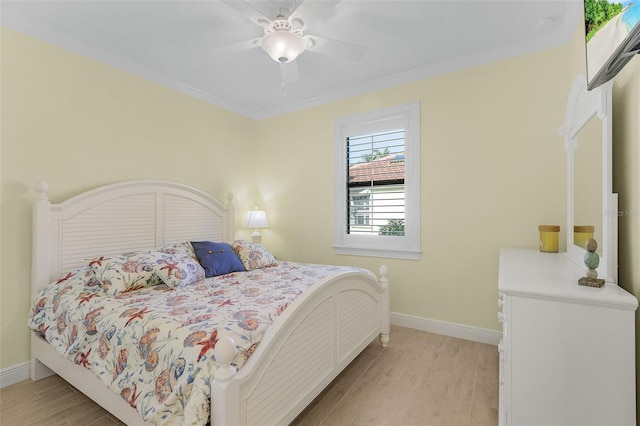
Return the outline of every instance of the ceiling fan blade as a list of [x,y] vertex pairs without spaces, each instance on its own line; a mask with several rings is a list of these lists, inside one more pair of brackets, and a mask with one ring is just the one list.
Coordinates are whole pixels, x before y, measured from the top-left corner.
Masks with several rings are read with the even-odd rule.
[[288,63],[284,63],[280,64],[280,70],[283,83],[287,83],[296,82],[300,80],[299,71],[298,66],[296,61],[292,61]]
[[262,27],[269,24],[270,19],[263,13],[258,9],[249,3],[244,0],[221,0],[222,3],[224,3],[258,25]]
[[219,54],[228,54],[243,51],[249,50],[260,46],[259,45],[260,39],[252,39],[243,41],[234,43],[212,48],[207,51],[209,52]]
[[304,37],[311,39],[313,42],[311,46],[307,47],[308,50],[330,56],[354,61],[358,61],[362,59],[366,53],[368,49],[367,47],[347,42],[335,40],[313,35]]
[[290,15],[290,19],[301,19],[304,23],[304,30],[308,29],[315,21],[327,13],[342,0],[324,0],[320,1],[314,0],[307,0],[301,2]]

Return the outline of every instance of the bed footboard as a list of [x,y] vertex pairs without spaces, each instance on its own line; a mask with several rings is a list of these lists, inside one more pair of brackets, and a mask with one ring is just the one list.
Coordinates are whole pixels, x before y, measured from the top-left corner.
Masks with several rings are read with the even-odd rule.
[[316,290],[290,306],[282,316],[288,316],[270,328],[256,351],[239,372],[235,373],[230,365],[236,346],[230,338],[218,341],[215,351],[216,359],[221,366],[212,383],[212,425],[290,424],[348,364],[378,336],[383,347],[389,342],[389,302],[387,270],[383,265],[380,278],[377,282],[364,274],[349,274],[318,286]]

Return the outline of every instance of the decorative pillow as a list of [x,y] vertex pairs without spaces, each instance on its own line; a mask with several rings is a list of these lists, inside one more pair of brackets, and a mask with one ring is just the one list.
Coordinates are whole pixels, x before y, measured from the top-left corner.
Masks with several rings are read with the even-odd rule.
[[163,260],[156,266],[155,272],[166,285],[172,288],[176,288],[191,284],[205,278],[205,271],[195,258],[187,256],[180,259],[176,259],[175,261]]
[[191,244],[189,241],[183,242],[160,248],[151,251],[155,251],[171,255],[176,258],[181,258],[189,256],[196,259],[195,253]]
[[192,241],[191,244],[198,260],[205,271],[206,278],[236,272],[245,271],[243,264],[230,245],[226,243],[218,243],[205,241],[201,242],[196,242]]
[[157,252],[129,252],[118,255],[110,256],[101,256],[90,261],[89,265],[105,291],[110,294],[115,295],[121,292],[130,291],[144,287],[156,285],[162,282],[160,278],[154,272],[158,260],[162,259],[162,256],[170,256]]
[[266,267],[275,266],[277,262],[275,258],[262,244],[249,242],[242,240],[237,240],[232,243],[233,247],[233,251],[237,254],[241,261],[247,271]]

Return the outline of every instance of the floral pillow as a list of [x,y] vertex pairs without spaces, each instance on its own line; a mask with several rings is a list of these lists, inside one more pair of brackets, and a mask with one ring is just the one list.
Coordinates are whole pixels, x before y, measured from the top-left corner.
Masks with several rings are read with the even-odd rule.
[[141,288],[162,284],[163,282],[156,272],[157,266],[169,262],[174,262],[178,259],[188,256],[194,256],[194,252],[189,242],[185,242],[165,247],[146,251],[137,251],[108,256],[101,256],[90,261],[89,265],[103,288],[108,294],[115,295],[122,292],[132,291]]
[[154,272],[157,260],[159,260],[158,253],[154,254],[149,252],[129,252],[118,255],[110,256],[101,256],[90,261],[89,265],[105,291],[111,295],[115,295],[121,292],[130,291],[159,284],[162,282],[158,276]]
[[262,244],[249,242],[242,240],[237,240],[232,243],[233,251],[237,254],[247,271],[271,266],[275,266],[277,262],[275,258]]
[[201,280],[205,279],[205,269],[199,264],[197,260],[190,256],[186,256],[181,259],[176,259],[175,261],[163,260],[156,267],[155,272],[166,285],[172,288],[177,288],[188,285]]
[[160,248],[151,251],[155,251],[171,255],[176,258],[181,258],[189,256],[196,259],[195,253],[193,247],[189,241],[183,242]]

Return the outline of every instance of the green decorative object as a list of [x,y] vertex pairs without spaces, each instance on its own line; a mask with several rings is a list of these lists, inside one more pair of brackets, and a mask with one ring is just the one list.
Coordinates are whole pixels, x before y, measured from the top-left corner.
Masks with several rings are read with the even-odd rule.
[[597,241],[591,238],[586,241],[585,247],[587,251],[583,257],[584,262],[587,267],[586,276],[579,279],[578,284],[583,286],[596,287],[601,288],[604,284],[604,279],[597,279],[597,273],[596,269],[599,264],[599,255],[595,252],[597,248]]
[[598,267],[599,263],[599,255],[596,253],[587,251],[584,256],[584,262],[586,266],[590,269],[595,269]]

